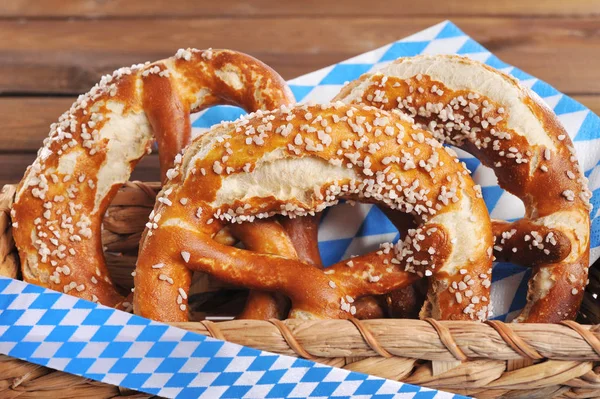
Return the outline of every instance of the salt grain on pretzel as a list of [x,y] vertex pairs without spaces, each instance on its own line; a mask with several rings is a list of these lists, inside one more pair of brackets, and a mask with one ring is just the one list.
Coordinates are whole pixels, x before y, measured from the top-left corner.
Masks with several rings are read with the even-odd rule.
[[[155,137],[158,143],[162,175],[172,179],[177,178],[177,169],[168,171],[176,155],[191,138],[189,113],[218,104],[236,104],[250,111],[272,108],[290,102],[293,97],[281,77],[267,66],[247,55],[227,50],[204,51],[188,49],[178,51],[176,56],[161,61],[122,68],[104,78],[85,95],[80,96],[70,109],[54,124],[35,161],[28,169],[18,188],[12,211],[14,239],[19,250],[24,280],[113,306],[123,300],[112,285],[104,261],[100,233],[103,215],[120,186],[128,179],[134,166],[150,150]],[[163,195],[162,202],[173,207],[186,201],[176,202]],[[154,231],[159,224],[158,215],[148,227]],[[173,280],[165,269],[163,276],[166,282],[172,284]]]
[[[428,133],[419,129],[406,119],[371,107],[351,107],[336,102],[332,105],[283,107],[274,112],[257,112],[233,122],[219,125],[193,142],[185,152],[176,177],[167,183],[162,193],[171,191],[172,207],[158,201],[153,212],[162,216],[152,235],[146,233],[141,244],[135,279],[134,311],[146,317],[168,321],[185,321],[189,316],[177,307],[178,289],[189,290],[192,270],[207,272],[224,281],[254,289],[280,292],[292,300],[291,318],[351,317],[353,311],[344,298],[383,294],[412,283],[431,270],[428,310],[433,317],[445,319],[485,320],[489,310],[488,303],[457,303],[452,283],[464,280],[458,270],[465,269],[474,282],[469,288],[472,298],[489,297],[489,288],[483,284],[490,279],[491,257],[487,251],[492,245],[491,226],[485,205],[467,171],[450,150],[443,147]],[[331,274],[300,261],[220,245],[211,238],[225,225],[259,220],[278,214],[291,217],[311,215],[337,203],[342,198],[376,203],[414,216],[419,223],[398,245],[386,245],[379,251],[353,258],[351,268],[346,261],[333,266]],[[231,174],[217,174],[211,166],[227,153],[227,148],[235,149],[223,165],[232,169]],[[177,285],[160,283],[160,274],[168,274]],[[181,259],[181,250],[190,253],[188,264]],[[207,171],[206,176],[192,172],[201,168]],[[159,270],[151,268],[160,262],[166,266]],[[180,197],[189,199],[185,206],[179,202]],[[323,119],[329,129],[323,128]]]
[[[440,140],[467,150],[496,172],[500,186],[523,200],[527,217],[512,223],[494,222],[495,244],[494,255],[499,259],[534,267],[525,308],[517,320],[525,322],[554,322],[574,318],[581,302],[586,282],[589,263],[590,227],[590,192],[567,133],[553,113],[538,96],[512,78],[481,63],[457,56],[439,55],[398,59],[377,73],[367,74],[346,86],[336,98],[347,103],[362,103],[389,110],[396,109],[414,119],[416,124],[430,131]],[[575,276],[574,281],[567,280],[566,275]],[[530,239],[537,233],[539,239]]]

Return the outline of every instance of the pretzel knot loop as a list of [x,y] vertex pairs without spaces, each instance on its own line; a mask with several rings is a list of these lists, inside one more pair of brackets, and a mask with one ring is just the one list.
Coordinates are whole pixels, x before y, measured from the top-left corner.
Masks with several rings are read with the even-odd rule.
[[[15,241],[19,251],[24,280],[110,306],[122,303],[124,299],[115,289],[109,277],[103,256],[100,232],[103,215],[117,191],[128,179],[133,168],[144,155],[150,152],[155,138],[158,143],[162,180],[172,178],[176,170],[171,167],[181,161],[180,150],[189,143],[191,136],[190,114],[218,104],[231,104],[240,106],[248,111],[256,111],[294,102],[292,93],[279,75],[261,62],[247,55],[227,50],[210,50],[182,49],[173,57],[159,61],[120,69],[105,77],[89,92],[81,96],[51,129],[49,136],[18,187],[11,213]],[[156,194],[143,184],[134,182],[153,199]],[[158,220],[151,220],[148,225],[149,230]]]

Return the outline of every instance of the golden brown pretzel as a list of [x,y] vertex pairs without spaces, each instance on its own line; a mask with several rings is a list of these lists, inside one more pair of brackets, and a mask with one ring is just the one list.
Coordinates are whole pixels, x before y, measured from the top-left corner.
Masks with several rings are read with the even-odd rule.
[[121,69],[107,76],[87,94],[81,96],[51,129],[50,133],[33,164],[27,171],[18,188],[12,211],[14,235],[22,264],[23,277],[27,281],[112,306],[124,300],[115,290],[106,270],[100,237],[102,218],[107,207],[119,188],[128,178],[134,166],[150,150],[153,140],[157,139],[163,176],[172,177],[176,170],[168,170],[174,157],[188,141],[190,136],[189,113],[217,104],[236,104],[250,111],[272,108],[290,102],[293,97],[282,78],[267,66],[250,56],[227,50],[182,50],[173,57],[159,61]]
[[346,86],[336,98],[346,103],[368,104],[386,110],[396,109],[414,118],[417,124],[429,130],[440,140],[467,150],[496,172],[500,186],[522,199],[526,209],[526,218],[512,223],[494,222],[495,239],[494,254],[498,259],[533,266],[533,276],[530,280],[526,306],[517,320],[529,322],[554,322],[575,317],[586,285],[589,262],[590,207],[589,200],[591,196],[568,135],[556,117],[537,95],[519,84],[516,80],[481,63],[457,56],[438,55],[399,59],[377,73],[367,74]]
[[[283,107],[274,112],[258,112],[232,123],[221,124],[197,139],[188,147],[172,178],[163,189],[154,210],[155,225],[143,237],[136,269],[134,307],[136,313],[156,320],[187,321],[187,295],[192,270],[201,270],[227,282],[255,289],[280,292],[292,300],[291,318],[348,317],[355,313],[354,298],[385,293],[413,282],[423,276],[430,277],[428,312],[435,318],[458,319],[485,319],[488,312],[492,249],[491,224],[479,190],[451,150],[444,148],[426,132],[416,128],[406,120],[370,107],[351,107],[338,103],[332,105]],[[336,203],[341,198],[373,202],[415,215],[419,223],[398,245],[384,244],[380,250],[333,266],[325,271],[295,260],[220,245],[210,238],[226,223],[252,221],[280,214],[287,216],[302,216],[316,212]],[[230,154],[226,161],[221,157]]]

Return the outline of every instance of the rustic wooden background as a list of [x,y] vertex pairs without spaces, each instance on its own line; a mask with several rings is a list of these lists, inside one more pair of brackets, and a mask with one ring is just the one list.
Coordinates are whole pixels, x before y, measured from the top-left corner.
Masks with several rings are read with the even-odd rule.
[[[0,0],[0,184],[18,181],[48,132],[48,127],[71,103],[78,94],[87,91],[101,76],[121,66],[170,56],[180,47],[229,48],[249,53],[271,65],[286,78],[291,78],[380,46],[448,18],[502,59],[546,81],[600,113],[600,0],[550,0],[408,1],[308,0],[295,2],[282,0],[140,0]],[[158,174],[156,156],[149,156],[137,167],[134,178],[156,180]]]

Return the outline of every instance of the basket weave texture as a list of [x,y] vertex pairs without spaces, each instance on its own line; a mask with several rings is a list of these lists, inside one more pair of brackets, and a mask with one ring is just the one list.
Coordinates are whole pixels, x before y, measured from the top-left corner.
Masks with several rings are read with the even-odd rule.
[[[600,398],[600,324],[600,308],[596,293],[600,293],[600,272],[597,267],[591,267],[590,278],[578,321],[582,323],[566,322],[560,325],[538,324],[506,324],[495,320],[487,323],[389,319],[357,321],[339,320],[304,321],[296,320],[272,321],[236,320],[217,323],[207,321],[175,324],[179,327],[232,342],[280,354],[303,357],[334,366],[387,378],[480,398]],[[133,286],[132,276],[139,240],[159,188],[159,183],[129,182],[122,188],[109,208],[104,220],[103,242],[107,250],[107,263],[116,284],[125,292]],[[141,398],[149,396],[0,355],[0,398],[79,398],[83,397],[106,398],[118,397]],[[9,210],[14,196],[15,186],[7,184],[0,194],[0,275],[18,278],[18,259],[11,233]],[[210,306],[226,303],[233,289],[205,277],[195,281],[196,296],[191,305],[197,318],[216,313]],[[220,308],[229,311],[227,304]]]

